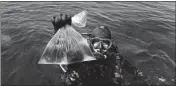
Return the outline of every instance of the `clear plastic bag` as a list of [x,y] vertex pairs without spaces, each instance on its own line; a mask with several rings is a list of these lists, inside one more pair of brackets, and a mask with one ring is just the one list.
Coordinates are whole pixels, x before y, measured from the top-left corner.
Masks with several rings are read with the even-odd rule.
[[72,17],[72,24],[76,26],[77,27],[85,27],[86,26],[87,18],[87,11],[85,10],[81,12]]
[[96,60],[96,59],[93,55],[90,48],[88,43],[86,39],[71,26],[67,25],[64,27],[60,28],[57,32],[48,43],[41,57],[41,58],[38,63],[41,64],[58,64],[60,65],[65,64],[69,64],[79,62],[94,60]]

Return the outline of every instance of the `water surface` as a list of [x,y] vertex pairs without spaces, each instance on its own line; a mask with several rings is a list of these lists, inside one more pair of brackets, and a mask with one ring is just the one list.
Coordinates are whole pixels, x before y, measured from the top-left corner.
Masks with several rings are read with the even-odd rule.
[[32,85],[55,84],[60,84],[62,80],[61,75],[63,74],[61,70],[52,65],[38,65],[37,63],[43,52],[46,45],[53,35],[53,27],[50,21],[52,17],[61,13],[66,13],[72,15],[80,12],[84,10],[88,10],[88,19],[87,24],[85,28],[74,28],[79,32],[90,32],[98,25],[105,25],[109,27],[115,40],[114,44],[116,44],[119,48],[121,53],[134,65],[142,71],[144,75],[151,79],[152,83],[159,85],[167,84],[168,85],[174,85],[174,79],[175,74],[174,70],[175,66],[175,2],[1,2],[1,52],[2,74],[1,72],[2,80],[2,84],[7,85],[26,85],[24,84]]

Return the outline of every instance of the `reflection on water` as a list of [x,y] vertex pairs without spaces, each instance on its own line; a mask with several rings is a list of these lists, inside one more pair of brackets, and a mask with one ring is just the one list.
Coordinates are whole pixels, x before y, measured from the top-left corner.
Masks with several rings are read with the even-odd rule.
[[61,13],[67,13],[73,15],[80,12],[84,10],[88,10],[88,15],[87,26],[84,28],[74,28],[79,32],[91,32],[96,26],[101,24],[106,25],[110,28],[113,36],[115,40],[115,44],[119,47],[121,53],[126,56],[129,61],[142,71],[144,75],[148,77],[153,83],[161,85],[165,84],[169,85],[174,84],[175,52],[175,2],[2,2],[1,5],[1,33],[1,49],[2,73],[2,84],[9,84],[22,85],[27,84],[31,85],[42,84],[60,84],[61,80],[61,76],[62,72],[56,66],[52,65],[38,65],[37,63],[43,52],[48,42],[51,38],[53,33],[53,27],[50,21],[53,15],[58,15]]

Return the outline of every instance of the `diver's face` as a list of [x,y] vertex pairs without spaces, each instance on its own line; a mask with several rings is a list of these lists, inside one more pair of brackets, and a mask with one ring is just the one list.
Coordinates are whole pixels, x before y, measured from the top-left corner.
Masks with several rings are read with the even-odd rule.
[[112,40],[110,39],[101,38],[95,37],[96,38],[91,38],[91,45],[95,53],[99,53],[103,54],[110,48],[112,44]]

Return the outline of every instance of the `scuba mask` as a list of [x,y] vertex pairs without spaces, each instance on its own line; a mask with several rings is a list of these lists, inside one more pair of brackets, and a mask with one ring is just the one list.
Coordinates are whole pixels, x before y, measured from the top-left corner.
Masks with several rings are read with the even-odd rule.
[[100,53],[103,54],[111,47],[112,43],[112,39],[102,38],[96,37],[94,38],[90,38],[90,43],[94,52],[96,53]]

